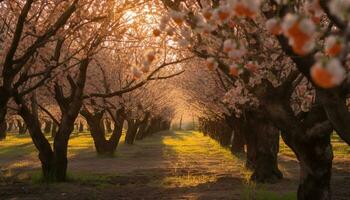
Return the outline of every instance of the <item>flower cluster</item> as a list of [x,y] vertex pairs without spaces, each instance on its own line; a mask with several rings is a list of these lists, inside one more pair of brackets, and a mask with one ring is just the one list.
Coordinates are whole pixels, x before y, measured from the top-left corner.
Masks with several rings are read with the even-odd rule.
[[155,61],[156,57],[156,53],[153,51],[149,51],[144,57],[142,63],[143,65],[140,70],[139,68],[135,67],[132,68],[132,73],[135,80],[141,78],[142,74],[144,73],[148,73],[150,69],[150,65]]
[[345,72],[344,68],[341,63],[337,58],[332,58],[334,59],[326,60],[322,60],[315,63],[311,69],[311,76],[314,82],[314,83],[323,88],[329,89],[341,84],[345,78]]
[[282,27],[283,33],[289,40],[289,43],[292,47],[295,53],[299,55],[305,55],[309,53],[314,49],[315,45],[315,39],[316,27],[314,23],[311,19],[307,18],[304,18],[294,14],[287,14],[284,18],[282,23]]

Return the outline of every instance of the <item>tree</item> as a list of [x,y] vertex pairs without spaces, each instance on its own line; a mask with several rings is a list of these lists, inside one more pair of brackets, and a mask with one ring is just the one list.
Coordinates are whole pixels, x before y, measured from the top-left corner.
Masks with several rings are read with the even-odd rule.
[[[36,54],[39,49],[45,47],[50,41],[66,23],[73,13],[75,12],[78,0],[73,1],[66,4],[59,4],[56,6],[40,6],[46,3],[43,1],[38,1],[29,0],[20,2],[6,1],[2,2],[0,6],[1,12],[1,25],[2,29],[0,41],[4,44],[1,55],[3,61],[0,66],[1,74],[0,97],[0,123],[3,125],[7,110],[7,105],[10,99],[15,92],[29,81],[32,82],[35,80],[34,84],[22,91],[19,95],[24,95],[32,91],[43,84],[49,77],[50,71],[57,66],[49,66],[40,70],[32,70],[32,58],[38,56]],[[42,54],[42,60],[51,60]],[[57,48],[61,45],[58,41]],[[54,1],[49,3],[55,5]],[[57,14],[53,17],[51,13]],[[35,13],[41,13],[36,16]],[[39,21],[44,23],[38,23]]]
[[[302,177],[298,192],[298,199],[331,199],[329,183],[331,170],[332,156],[330,141],[330,134],[334,127],[341,138],[348,142],[347,126],[344,122],[348,115],[348,110],[346,106],[347,81],[344,81],[347,50],[341,44],[341,40],[347,44],[346,24],[348,20],[345,14],[349,4],[343,4],[338,1],[321,1],[283,2],[265,1],[200,1],[183,4],[179,1],[163,1],[171,10],[170,17],[182,31],[190,28],[195,31],[213,36],[210,48],[198,45],[193,48],[199,57],[208,57],[207,65],[217,67],[224,73],[232,76],[241,83],[234,88],[243,88],[257,100],[259,109],[267,114],[266,118],[281,130],[283,140],[296,154],[300,162]],[[306,84],[311,83],[315,92],[315,98],[311,98],[311,106],[303,112],[294,109],[293,95],[298,85],[305,83],[299,73],[307,79]],[[189,43],[207,41],[207,38],[200,37],[192,38],[182,34],[183,38]],[[223,49],[218,55],[213,52],[213,45],[217,44],[216,49]],[[324,44],[324,48],[315,48],[316,39],[319,39],[320,47]],[[200,12],[193,12],[192,7],[199,7]],[[241,38],[242,42],[238,42],[230,37]],[[165,26],[170,21],[165,19]],[[233,103],[238,98],[232,98]],[[258,76],[253,72],[258,71]]]

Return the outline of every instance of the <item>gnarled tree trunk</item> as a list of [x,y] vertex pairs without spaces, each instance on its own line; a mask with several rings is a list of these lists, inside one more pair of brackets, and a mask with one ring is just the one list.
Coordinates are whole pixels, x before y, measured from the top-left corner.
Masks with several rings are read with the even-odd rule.
[[26,133],[27,128],[26,123],[21,121],[22,120],[17,119],[17,123],[19,134],[22,135]]
[[233,116],[226,117],[226,121],[233,130],[231,145],[231,153],[235,155],[244,153],[244,145],[246,144],[245,135],[245,120],[240,118],[235,117],[232,115]]
[[14,122],[12,120],[8,123],[7,132],[9,132],[13,131],[14,126]]
[[330,135],[333,130],[333,126],[328,120],[322,107],[314,106],[301,121],[295,117],[289,105],[284,105],[279,102],[269,103],[267,108],[269,114],[274,121],[275,125],[282,131],[282,137],[286,144],[293,150],[297,157],[300,165],[300,181],[298,191],[298,200],[306,200],[310,199],[321,200],[331,200],[330,183],[333,154],[330,139]]
[[140,122],[138,131],[137,132],[136,136],[136,140],[142,140],[146,135],[147,127],[149,123],[150,114],[151,113],[147,112],[144,117],[144,119]]
[[233,132],[232,128],[225,123],[224,121],[220,121],[220,124],[218,124],[220,127],[218,131],[219,131],[219,140],[220,144],[224,147],[229,147],[231,143],[231,140]]
[[[261,183],[274,183],[283,178],[282,174],[278,167],[277,157],[279,150],[279,130],[273,126],[273,124],[266,119],[260,118],[257,120],[253,120],[249,119],[247,120],[254,123],[249,123],[250,127],[252,127],[249,134],[252,134],[255,141],[252,145],[256,145],[253,148],[255,158],[253,167],[254,171],[251,177],[251,180]],[[248,145],[248,157],[249,155],[249,143]]]
[[110,120],[111,119],[106,119],[105,122],[106,131],[109,133],[110,133],[114,130],[112,128],[112,124]]
[[84,133],[84,125],[80,120],[79,124],[79,128],[78,132],[82,133],[83,131]]
[[57,133],[57,129],[58,127],[57,123],[53,122],[51,132],[51,137],[54,138],[55,137]]
[[3,121],[0,125],[0,140],[2,140],[6,139],[7,133],[7,125],[6,121]]
[[55,175],[55,180],[61,182],[66,180],[67,169],[68,163],[67,156],[68,142],[70,134],[73,132],[74,128],[74,120],[72,120],[70,116],[66,115],[63,115],[61,121],[58,131],[54,140],[53,151],[54,155]]
[[128,127],[125,138],[125,143],[130,145],[134,144],[134,143],[136,136],[138,128],[139,122],[138,120],[131,119],[127,119]]
[[119,143],[122,134],[122,130],[124,119],[121,115],[120,111],[119,110],[116,112],[114,129],[111,136],[108,140],[106,138],[103,120],[104,111],[103,111],[92,113],[85,108],[81,110],[81,114],[86,120],[90,128],[90,132],[94,141],[95,148],[98,155],[114,155],[116,149]]
[[51,132],[52,125],[52,121],[50,120],[45,120],[44,133],[47,134]]
[[[7,109],[7,104],[11,96],[10,92],[8,88],[12,87],[11,86],[11,83],[6,82],[5,81],[4,86],[0,86],[0,119],[0,124],[6,123],[6,119]],[[5,85],[6,83],[6,87]]]
[[[29,133],[36,148],[38,149],[39,153],[39,158],[41,162],[42,166],[43,178],[48,181],[53,180],[55,180],[55,167],[53,151],[52,150],[50,144],[42,132],[40,123],[38,118],[36,105],[35,102],[32,102],[32,111],[30,111],[28,107],[23,103],[23,99],[19,98],[21,99],[16,99],[17,103],[23,104],[20,108],[19,113],[25,122],[27,124],[28,124]],[[18,125],[22,125],[20,120],[18,120]]]

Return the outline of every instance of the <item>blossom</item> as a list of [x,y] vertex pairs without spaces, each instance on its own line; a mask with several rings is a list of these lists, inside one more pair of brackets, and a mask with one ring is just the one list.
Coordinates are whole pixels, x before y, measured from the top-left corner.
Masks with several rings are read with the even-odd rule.
[[213,15],[213,11],[209,8],[205,8],[202,10],[202,14],[204,18],[208,21],[212,19]]
[[345,70],[341,63],[338,59],[335,58],[328,61],[320,61],[313,65],[311,69],[311,76],[314,83],[320,87],[327,89],[335,87],[341,84],[345,78]]
[[147,53],[146,58],[147,62],[152,63],[154,61],[155,57],[155,52],[153,51],[151,51]]
[[341,42],[340,38],[339,38],[335,36],[330,36],[325,39],[325,54],[329,56],[335,56],[339,55],[343,48],[343,44]]
[[258,69],[257,64],[256,62],[250,61],[245,65],[245,67],[246,69],[253,73],[257,72]]
[[170,16],[176,24],[180,26],[183,25],[185,18],[185,17],[184,13],[178,11],[172,10],[170,12]]
[[289,43],[292,47],[294,52],[300,55],[304,55],[308,53],[313,50],[315,44],[314,41],[314,36],[316,29],[315,25],[313,21],[307,18],[300,18],[299,16],[291,14],[287,14],[283,19],[282,28],[284,35],[289,39]]
[[237,64],[234,63],[230,65],[230,74],[233,76],[237,77],[239,74],[239,69]]
[[188,28],[182,28],[181,31],[181,36],[182,36],[188,40],[190,40],[192,36],[192,31]]
[[146,59],[143,63],[143,68],[142,66],[141,70],[143,73],[148,73],[150,69],[150,61],[149,63]]
[[178,44],[182,47],[187,47],[191,44],[190,43],[187,39],[183,38],[181,38],[178,40]]
[[199,23],[201,24],[197,24],[196,30],[199,34],[200,33],[208,34],[215,30],[216,27],[210,24],[204,23]]
[[134,67],[133,67],[132,71],[134,79],[138,79],[141,78],[142,74],[138,68]]
[[319,3],[319,0],[310,0],[305,2],[305,8],[306,12],[310,15],[314,23],[319,24],[320,22],[321,17],[323,13],[323,11]]
[[170,19],[169,15],[163,15],[160,21],[161,24],[163,24],[167,25],[169,23]]
[[206,59],[206,65],[209,70],[212,70],[218,66],[218,64],[216,60],[214,58],[210,57]]
[[261,1],[259,0],[234,0],[236,1],[232,1],[232,5],[234,12],[237,16],[253,18],[259,11],[260,5],[261,5]]
[[230,8],[226,5],[222,5],[216,9],[215,12],[215,18],[221,22],[224,23],[222,22],[227,22],[227,21],[231,16]]
[[171,27],[166,30],[166,34],[169,36],[173,36],[175,32],[174,28]]
[[[230,45],[233,45],[229,47],[232,49],[228,52],[228,56],[233,59],[239,59],[243,57],[246,53],[247,51],[245,47],[241,43],[233,42],[231,43],[230,41]],[[227,43],[229,43],[228,41]]]
[[269,32],[273,34],[274,35],[278,35],[282,33],[282,28],[280,22],[280,21],[275,18],[272,18],[266,21],[266,28],[268,31]]
[[156,37],[160,36],[161,32],[161,30],[157,29],[153,29],[153,35]]
[[235,48],[235,44],[234,43],[231,39],[228,39],[224,41],[223,46],[223,52],[228,53],[234,49]]

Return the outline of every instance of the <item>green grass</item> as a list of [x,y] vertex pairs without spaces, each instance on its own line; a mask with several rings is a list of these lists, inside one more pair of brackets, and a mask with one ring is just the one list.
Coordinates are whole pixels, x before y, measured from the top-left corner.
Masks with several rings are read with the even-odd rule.
[[[68,171],[67,174],[67,182],[76,182],[80,184],[87,184],[92,185],[97,187],[102,186],[108,185],[109,179],[110,181],[111,176],[107,174],[99,174],[83,172],[76,172],[72,173]],[[43,178],[41,170],[30,170],[29,175],[30,179],[33,184],[45,184],[56,185],[61,183],[53,182],[49,182]]]
[[197,186],[201,184],[205,184],[209,183],[214,182],[216,181],[216,177],[212,175],[194,175],[189,173],[188,175],[170,176],[164,177],[162,180],[158,181],[152,183],[152,185],[165,188],[182,187],[193,187]]
[[246,184],[241,194],[241,199],[244,200],[295,200],[297,199],[297,195],[296,192],[289,192],[281,194],[274,192],[269,191],[264,188],[264,185],[258,185],[253,183],[251,184]]

